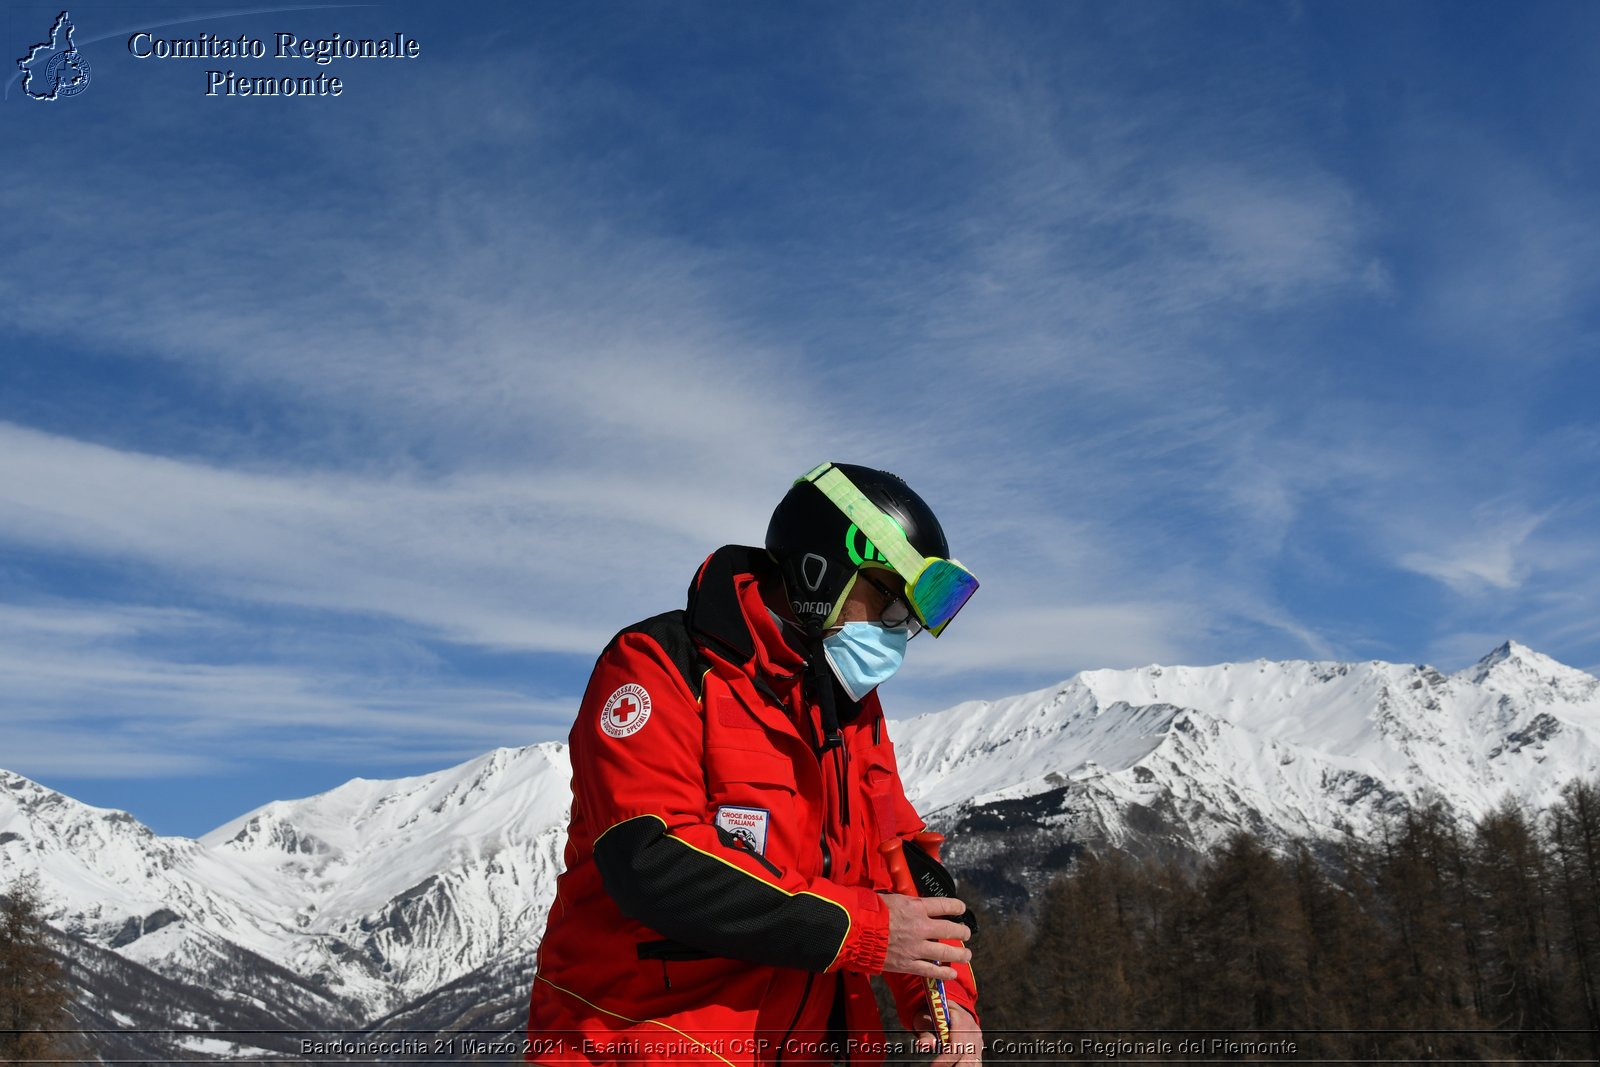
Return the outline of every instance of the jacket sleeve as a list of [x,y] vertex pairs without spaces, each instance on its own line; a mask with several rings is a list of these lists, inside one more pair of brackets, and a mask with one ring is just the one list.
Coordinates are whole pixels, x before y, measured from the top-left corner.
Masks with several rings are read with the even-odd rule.
[[623,633],[598,661],[571,737],[575,800],[595,833],[594,860],[606,890],[624,914],[684,946],[712,955],[817,971],[845,968],[873,973],[881,970],[888,940],[888,913],[874,892],[821,879],[809,882],[794,872],[781,872],[711,822],[705,779],[703,713],[699,701],[660,646],[645,634]]

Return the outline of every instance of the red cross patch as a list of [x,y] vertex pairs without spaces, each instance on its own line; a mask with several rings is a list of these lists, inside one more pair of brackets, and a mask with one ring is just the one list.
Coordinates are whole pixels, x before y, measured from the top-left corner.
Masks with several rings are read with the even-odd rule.
[[618,688],[606,701],[600,716],[600,727],[607,736],[614,738],[628,737],[642,729],[650,716],[651,708],[651,699],[647,691],[640,685],[631,683]]

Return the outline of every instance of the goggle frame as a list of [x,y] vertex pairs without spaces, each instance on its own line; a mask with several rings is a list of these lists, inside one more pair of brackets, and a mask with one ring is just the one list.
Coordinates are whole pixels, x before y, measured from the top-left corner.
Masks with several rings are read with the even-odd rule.
[[904,598],[923,628],[938,637],[980,585],[974,574],[956,560],[937,557],[925,557],[913,547],[899,526],[865,496],[835,464],[828,462],[815,467],[798,481],[812,483],[853,522],[859,531],[869,539],[905,583]]

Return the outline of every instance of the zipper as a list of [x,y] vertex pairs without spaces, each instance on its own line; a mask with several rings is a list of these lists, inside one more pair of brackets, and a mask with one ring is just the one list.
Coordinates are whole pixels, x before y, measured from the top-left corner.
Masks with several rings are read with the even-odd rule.
[[713,954],[673,940],[663,939],[637,943],[636,954],[640,960],[654,959],[664,961],[670,960],[677,961],[706,960],[718,958]]
[[827,781],[827,772],[824,767],[825,754],[830,748],[825,744],[819,745],[816,730],[807,706],[805,689],[803,681],[797,694],[798,712],[779,701],[780,705],[790,712],[804,728],[810,750],[815,758],[823,791],[823,807],[819,840],[819,848],[821,856],[821,877],[831,877],[832,865],[832,856],[827,837],[828,826]]
[[642,961],[653,959],[659,961],[664,990],[669,991],[673,988],[667,961],[704,960],[716,958],[712,954],[669,939],[639,942],[636,947],[637,956]]
[[781,878],[782,874],[781,870],[763,855],[746,844],[746,849],[753,858],[755,859],[776,878]]
[[771,700],[774,705],[781,708],[787,708],[786,704],[761,674],[757,674],[754,679],[755,686],[761,694]]
[[779,868],[758,851],[747,841],[723,830],[718,826],[718,833],[719,841],[726,846],[746,852],[772,874],[775,878],[782,878],[782,873]]

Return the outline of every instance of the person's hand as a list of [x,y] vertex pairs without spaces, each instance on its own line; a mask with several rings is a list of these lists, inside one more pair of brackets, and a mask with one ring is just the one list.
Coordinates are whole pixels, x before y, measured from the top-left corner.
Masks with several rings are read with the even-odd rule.
[[943,940],[966,941],[971,935],[968,927],[943,917],[961,915],[966,909],[962,901],[951,897],[915,897],[891,893],[882,895],[889,914],[889,943],[883,968],[885,972],[904,973],[949,981],[957,978],[957,972],[947,964],[971,961],[971,952],[965,946],[942,944]]
[[[933,1059],[928,1067],[977,1067],[982,1063],[983,1040],[981,1028],[975,1018],[961,1006],[952,1003],[948,1005],[951,1022],[950,1048]],[[915,1045],[921,1051],[932,1051],[937,1045],[936,1031],[930,1015],[924,1010],[915,1021]]]

